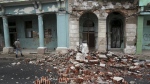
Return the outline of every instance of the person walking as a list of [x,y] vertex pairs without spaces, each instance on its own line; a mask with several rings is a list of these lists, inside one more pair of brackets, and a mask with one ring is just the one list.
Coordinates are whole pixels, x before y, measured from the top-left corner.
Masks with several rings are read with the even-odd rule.
[[18,38],[14,43],[16,50],[16,58],[18,58],[18,51],[20,51],[22,58],[24,55],[22,53],[20,43],[19,39]]

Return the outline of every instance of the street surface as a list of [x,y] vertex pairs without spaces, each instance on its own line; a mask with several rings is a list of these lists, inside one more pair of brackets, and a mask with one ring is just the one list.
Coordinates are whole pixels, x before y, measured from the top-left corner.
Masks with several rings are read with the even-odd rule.
[[[51,81],[52,84],[55,84],[56,83],[57,84],[57,82],[54,83],[54,81],[57,81],[57,80],[55,80],[55,79],[57,79],[57,77],[56,74],[50,73],[49,72],[46,72],[46,70],[40,66],[38,65],[33,65],[33,64],[26,63],[24,61],[21,61],[21,62],[14,62],[14,61],[4,61],[4,60],[2,60],[0,61],[0,84],[34,84],[34,81],[39,78],[40,78],[40,77],[45,76],[45,77],[48,76],[49,77],[50,75],[54,75],[51,78],[53,78],[53,79],[51,79],[52,80],[54,79],[54,81],[53,82]],[[18,63],[14,65],[14,63]],[[46,67],[45,67],[46,68]]]
[[[36,56],[41,58],[33,59],[26,58],[24,57],[20,58],[25,60],[19,61],[21,60],[0,60],[0,84],[34,84],[35,82],[39,82],[43,77],[44,81],[46,79],[50,81],[51,83],[49,84],[150,84],[150,60],[139,59],[139,56],[138,58],[130,55],[112,54],[112,56],[109,52],[107,55],[103,54],[95,53],[96,52],[91,53],[82,60],[82,58],[81,57],[78,61],[76,57],[80,57],[84,56],[81,53],[71,50],[66,54],[59,54],[61,53],[53,54],[49,55],[49,54],[41,56]],[[48,84],[50,83],[45,83],[40,82],[35,84]]]

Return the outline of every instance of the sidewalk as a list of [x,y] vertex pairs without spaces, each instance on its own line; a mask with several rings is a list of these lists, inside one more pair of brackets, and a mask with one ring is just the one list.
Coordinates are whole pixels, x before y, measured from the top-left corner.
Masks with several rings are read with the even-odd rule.
[[[43,55],[39,54],[37,54],[37,50],[35,49],[22,49],[22,54],[23,52],[24,57],[21,57],[20,52],[18,54],[18,58],[16,58],[15,50],[14,53],[10,54],[3,54],[2,50],[1,52],[0,50],[0,60],[18,60],[29,59],[34,60],[35,59],[39,59],[43,57]],[[56,52],[53,50],[54,51],[50,50],[49,50],[49,51],[44,54],[52,54]]]
[[[55,54],[54,53],[56,52],[53,50],[47,50],[49,51],[44,54],[44,55],[38,54],[37,53],[37,49],[22,49],[22,54],[23,52],[24,57],[21,57],[20,53],[18,54],[18,58],[16,58],[15,54],[15,50],[13,54],[3,54],[1,50],[0,53],[0,60],[18,60],[29,59],[33,60],[31,59],[39,59],[43,57],[45,55]],[[145,51],[144,49],[143,54],[135,55],[137,54],[133,55],[136,59],[137,58],[143,60],[150,60],[150,51],[146,50]],[[123,52],[115,51],[111,51],[117,55],[121,55],[120,56],[125,54],[121,53]]]

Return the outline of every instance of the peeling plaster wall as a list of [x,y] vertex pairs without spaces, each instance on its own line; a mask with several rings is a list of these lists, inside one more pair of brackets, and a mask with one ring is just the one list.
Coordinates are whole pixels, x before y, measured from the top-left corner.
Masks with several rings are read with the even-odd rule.
[[27,1],[31,1],[29,0],[0,0],[0,3],[4,3],[15,2]]
[[125,53],[131,54],[135,54],[136,50],[136,45],[135,47],[137,37],[136,39],[136,31],[137,27],[136,24],[126,24],[126,37],[125,35],[126,41],[126,48],[124,50]]
[[[100,51],[106,51],[107,44],[106,39],[106,20],[108,15],[112,12],[118,12],[122,14],[125,18],[124,27],[124,41],[125,46],[124,51],[125,53],[129,53],[131,54],[135,53],[135,50],[136,48],[134,44],[135,44],[136,37],[135,39],[136,33],[136,18],[138,17],[135,17],[137,11],[135,10],[137,9],[129,9],[137,6],[130,3],[126,2],[124,4],[117,2],[115,2],[115,5],[110,2],[106,3],[106,6],[102,5],[104,4],[101,0],[98,5],[97,2],[98,1],[83,1],[82,3],[82,0],[79,1],[75,0],[69,0],[68,5],[69,3],[69,7],[68,12],[71,14],[69,20],[69,28],[70,48],[76,48],[76,46],[79,42],[79,33],[76,33],[74,34],[71,32],[72,30],[73,29],[78,31],[80,27],[79,24],[79,19],[81,16],[83,14],[88,11],[92,12],[97,15],[98,21],[98,40],[97,44],[99,48],[97,49]],[[135,42],[130,42],[133,41]],[[74,40],[75,39],[77,40]]]
[[[59,42],[56,41],[60,38],[57,38],[57,24],[59,25],[62,23],[57,23],[57,18],[56,13],[57,14],[59,10],[58,9],[60,8],[59,5],[65,9],[67,10],[66,0],[62,1],[61,5],[57,0],[48,0],[50,1],[44,0],[40,2],[42,3],[37,2],[37,7],[36,4],[32,3],[32,1],[19,2],[20,1],[16,0],[14,1],[19,1],[15,3],[16,2],[11,3],[11,1],[6,1],[4,5],[1,8],[3,9],[0,12],[0,16],[7,16],[8,14],[8,21],[14,21],[16,22],[17,34],[18,37],[16,38],[19,38],[22,44],[22,47],[25,48],[35,48],[39,47],[39,43],[38,26],[38,14],[42,14],[43,16],[43,20],[44,24],[43,25],[45,29],[44,30],[45,37],[44,39],[44,43],[47,48],[52,49],[56,48],[59,46],[56,44],[61,43],[61,41]],[[33,38],[25,38],[25,32],[24,25],[24,21],[29,21],[32,20],[33,28]],[[64,28],[66,28],[64,31],[68,32],[68,25]],[[67,42],[66,44],[68,48],[68,33],[67,35]],[[50,31],[50,36],[48,33],[46,36],[46,31]],[[69,15],[65,13],[66,17],[66,20],[68,20],[67,15]],[[60,20],[64,21],[64,17],[63,19],[61,18]],[[67,21],[66,24],[68,24]],[[1,23],[3,23],[2,21]]]
[[[21,44],[22,47],[25,48],[35,48],[39,47],[39,40],[38,36],[34,38],[26,38],[25,35],[25,30],[24,26],[25,28],[24,23],[26,21],[32,21],[33,23],[32,22],[33,27],[33,31],[38,35],[38,19],[36,15],[31,15],[29,16],[20,16],[10,17],[8,21],[15,21],[17,25],[16,24],[17,31],[17,35],[20,40]],[[51,29],[52,31],[52,38],[51,37],[49,38],[45,38],[44,41],[47,41],[47,39],[51,39],[51,40],[46,43],[45,44],[46,47],[50,49],[53,49],[57,47],[57,38],[56,33],[57,35],[56,19],[56,15],[54,14],[47,14],[49,15],[45,15],[43,21],[44,19],[44,25],[43,25],[45,29]]]
[[54,12],[58,11],[58,6],[56,2],[52,2],[54,3],[46,3],[42,4],[42,8],[40,12],[38,9],[35,9],[33,4],[26,5],[20,6],[8,6],[4,8],[5,10],[5,14],[12,15],[18,15],[33,14],[39,13],[50,12]]
[[44,43],[45,41],[45,46],[48,48],[53,49],[57,47],[57,25],[56,16],[57,18],[56,14],[48,14],[44,15],[44,19],[43,17],[44,21],[44,28],[46,29],[50,29],[51,31],[51,35],[46,37],[45,36]]
[[[79,21],[75,18],[70,18],[69,21],[69,25],[70,23],[69,28],[69,39],[70,41],[69,46],[70,44],[69,48],[74,49],[76,49],[76,47],[79,43]],[[72,31],[78,31],[76,33],[70,32]]]
[[[94,13],[98,19],[98,25],[97,23],[98,27],[97,29],[98,33],[96,45],[97,50],[102,51],[106,51],[106,18],[108,14],[104,11],[93,11],[93,15]],[[79,44],[79,27],[80,29],[79,24],[79,19],[83,13],[84,14],[86,11],[86,6],[85,8],[85,12],[84,10],[80,12],[73,12],[73,15],[71,15],[69,21],[70,19],[69,23],[70,21],[69,29],[70,33],[69,31],[70,44],[70,48],[71,48],[75,49],[78,44]],[[70,32],[72,31],[73,28],[76,32],[77,30],[78,32],[74,33]],[[70,7],[69,6],[69,11],[71,11]],[[87,9],[90,9],[88,6]],[[71,1],[72,0],[70,0],[69,4]],[[82,5],[84,5],[87,3],[85,2],[86,3]],[[93,4],[96,3],[95,1]],[[83,8],[78,8],[81,9]],[[92,12],[91,10],[90,12]],[[77,40],[74,40],[75,39]]]
[[[136,53],[136,43],[137,39],[136,41],[137,37],[136,39],[137,34],[136,36],[137,32],[136,34],[137,24],[137,16],[129,16],[131,17],[127,17],[126,20],[125,28],[126,34],[125,32],[126,44],[126,48],[124,50],[125,53],[134,54]],[[129,15],[136,14],[136,10],[127,10],[127,13],[125,14]]]
[[5,14],[16,15],[29,14],[35,13],[35,11],[33,5],[29,5],[27,6],[9,6],[5,8],[6,12],[5,10]]
[[46,12],[54,12],[58,11],[58,5],[55,1],[55,3],[51,3],[50,5],[49,3],[41,4],[44,6],[42,8],[44,9],[41,11]]
[[11,21],[15,21],[16,22],[17,34],[17,38],[19,38],[21,43],[22,48],[37,48],[39,44],[38,38],[36,39],[30,38],[26,38],[25,35],[25,27],[24,22],[27,21],[32,21],[33,23],[32,22],[33,27],[33,31],[38,32],[38,27],[37,23],[38,19],[37,21],[37,16],[17,16],[9,18],[8,22],[9,21],[10,22]]

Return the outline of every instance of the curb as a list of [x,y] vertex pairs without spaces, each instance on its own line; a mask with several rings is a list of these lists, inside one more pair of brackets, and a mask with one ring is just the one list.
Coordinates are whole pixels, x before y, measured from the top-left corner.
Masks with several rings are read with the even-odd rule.
[[0,60],[6,60],[11,61],[15,60],[15,58],[11,58],[10,56],[10,58],[4,57],[0,57]]
[[27,59],[34,60],[38,59],[34,57],[33,58],[23,57],[17,57],[19,58],[11,57],[0,57],[0,62],[1,60],[5,61],[3,60],[8,61],[21,61]]

